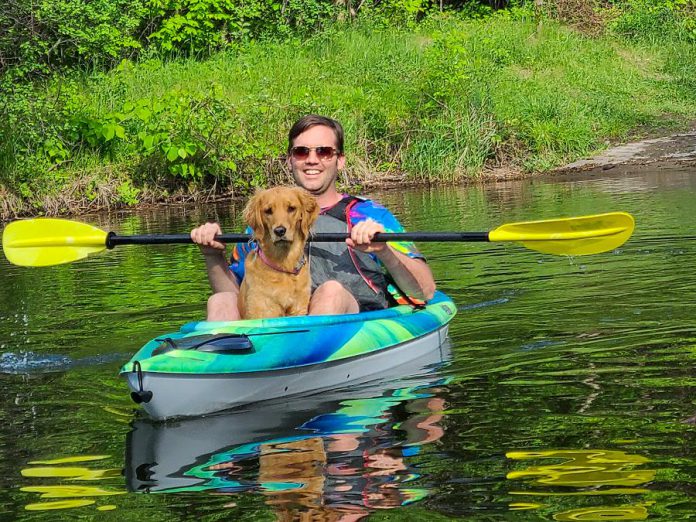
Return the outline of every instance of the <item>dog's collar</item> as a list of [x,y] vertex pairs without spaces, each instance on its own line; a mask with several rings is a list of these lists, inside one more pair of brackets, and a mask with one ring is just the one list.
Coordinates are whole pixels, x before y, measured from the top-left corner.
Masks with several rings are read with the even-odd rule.
[[256,250],[259,258],[262,262],[272,269],[278,272],[285,273],[297,276],[306,263],[306,258],[304,254],[298,262],[296,266],[293,270],[289,271],[279,266],[268,259],[263,252],[259,246]]

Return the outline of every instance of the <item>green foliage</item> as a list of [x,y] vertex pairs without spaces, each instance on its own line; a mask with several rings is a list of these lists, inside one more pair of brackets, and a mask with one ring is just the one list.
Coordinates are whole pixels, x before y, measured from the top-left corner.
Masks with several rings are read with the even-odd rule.
[[397,26],[414,27],[416,23],[429,9],[430,3],[426,0],[385,0],[365,9],[366,14],[375,22],[384,27],[393,26]]
[[[270,38],[288,36],[292,34],[299,35],[315,34],[317,30],[323,30],[337,21],[342,21],[353,17],[352,2],[317,0],[286,0],[280,9],[276,9],[276,4],[272,4],[273,13],[266,13],[267,26],[262,31],[263,35]],[[269,23],[272,19],[274,22]]]
[[686,39],[696,41],[696,0],[627,0],[615,4],[613,11],[614,16],[609,25],[610,30],[622,36],[642,40],[663,41],[668,38]]
[[120,202],[126,205],[134,205],[138,203],[138,195],[140,194],[141,190],[133,186],[131,179],[125,179],[122,183],[118,185],[117,190],[118,197]]
[[344,11],[338,3],[325,0],[250,0],[243,2],[232,0],[147,0],[155,17],[153,25],[155,29],[148,38],[164,53],[207,54],[259,38],[277,39],[295,34],[307,34],[321,30],[324,26],[337,20]]
[[423,121],[416,132],[411,133],[401,159],[401,168],[410,173],[414,178],[432,182],[441,181],[451,182],[468,177],[476,177],[481,171],[487,161],[495,157],[499,143],[499,137],[496,124],[491,115],[474,106],[447,110],[437,118]]
[[[162,179],[169,178],[170,182],[197,183],[203,181],[206,176],[217,178],[229,178],[232,186],[247,186],[250,181],[248,177],[259,171],[254,164],[260,162],[268,152],[261,141],[248,139],[245,135],[246,129],[240,126],[233,106],[227,102],[219,85],[207,92],[197,93],[177,89],[167,92],[164,96],[141,98],[125,102],[119,111],[109,112],[100,117],[79,115],[74,120],[74,126],[77,130],[77,142],[74,146],[91,147],[101,154],[113,153],[113,149],[118,148],[120,154],[137,158],[137,170],[141,179]],[[246,178],[234,178],[240,165],[244,165]]]
[[166,165],[169,172],[176,178],[198,180],[202,178],[204,158],[199,153],[205,149],[205,140],[211,138],[210,120],[201,119],[197,111],[200,105],[209,105],[212,100],[206,99],[197,100],[187,93],[173,92],[162,99],[140,99],[125,104],[123,110],[125,114],[124,118],[134,120],[131,128],[137,138],[135,142],[136,151],[144,158]]
[[[430,107],[436,110],[439,105],[454,107],[463,99],[495,116],[494,142],[500,140],[499,155],[508,158],[519,158],[522,165],[529,170],[546,169],[601,147],[606,137],[623,136],[633,128],[654,121],[663,110],[679,115],[688,105],[693,111],[694,95],[687,93],[687,76],[659,76],[666,66],[676,63],[687,64],[689,54],[662,62],[662,50],[649,62],[632,61],[633,53],[651,53],[645,50],[619,50],[610,42],[600,39],[589,39],[568,30],[549,20],[540,26],[532,21],[518,21],[504,12],[482,23],[443,26],[428,51],[431,66],[423,90],[431,95]],[[657,92],[674,92],[679,85],[682,108]]]
[[69,100],[77,100],[76,86],[60,82],[47,88],[24,84],[15,85],[2,100],[4,104],[0,111],[0,145],[2,161],[0,161],[0,181],[8,188],[25,198],[29,197],[36,193],[41,186],[55,186],[63,184],[62,173],[55,167],[70,162],[72,156],[71,139],[72,130],[70,116],[76,105]]
[[433,42],[426,51],[427,61],[433,65],[426,73],[423,89],[424,94],[429,97],[425,102],[426,107],[437,109],[441,104],[447,104],[453,99],[468,95],[468,87],[472,78],[471,62],[469,54],[459,33],[455,33],[436,31],[433,36]]
[[39,0],[35,2],[12,1],[0,3],[0,74],[6,73],[5,82],[47,74],[57,69],[82,65],[101,66],[112,64],[118,59],[140,48],[139,35],[147,15],[144,0],[93,0],[89,2],[82,0]]
[[[653,47],[642,41],[588,38],[549,19],[540,24],[531,11],[523,6],[474,20],[463,20],[451,13],[437,14],[409,30],[405,18],[394,28],[381,28],[379,16],[348,26],[334,23],[315,35],[258,43],[235,43],[236,47],[205,60],[161,58],[126,60],[109,72],[68,75],[41,83],[11,85],[0,112],[0,186],[39,207],[47,199],[40,195],[62,190],[85,194],[93,202],[113,201],[129,204],[154,194],[206,190],[229,192],[286,180],[282,159],[286,130],[296,118],[311,111],[340,118],[347,131],[348,175],[356,181],[375,173],[405,174],[419,180],[454,180],[476,175],[488,165],[500,162],[529,170],[546,169],[603,147],[608,139],[623,138],[636,126],[665,123],[665,112],[674,121],[696,115],[696,54],[688,40],[670,40],[670,46]],[[299,4],[289,3],[277,15],[287,21]],[[304,14],[317,22],[321,17],[307,2]],[[100,172],[83,183],[75,181],[94,171]]]
[[232,0],[147,0],[157,19],[157,30],[150,35],[150,39],[156,43],[161,50],[168,51],[178,49],[192,53],[223,48],[231,42],[245,39],[263,20],[263,16],[268,7],[272,11],[280,10],[281,4],[262,0],[254,0],[243,2]]
[[142,52],[148,56],[158,53],[204,57],[214,52],[261,39],[279,40],[292,36],[304,36],[314,34],[334,24],[363,19],[370,20],[380,26],[412,26],[430,13],[452,9],[468,17],[479,17],[490,13],[493,5],[500,7],[496,1],[486,2],[434,2],[430,0],[387,0],[356,3],[330,0],[160,0],[41,0],[33,2],[12,1],[0,3],[0,75],[6,76],[0,84],[10,85],[15,80],[49,76],[66,68],[98,68],[111,67],[125,57],[136,57]]

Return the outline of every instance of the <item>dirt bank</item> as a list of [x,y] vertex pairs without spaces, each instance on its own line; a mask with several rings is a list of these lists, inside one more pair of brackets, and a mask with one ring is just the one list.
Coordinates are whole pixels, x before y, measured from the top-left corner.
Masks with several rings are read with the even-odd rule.
[[613,147],[598,155],[591,158],[579,160],[554,170],[553,173],[574,173],[599,169],[606,170],[619,166],[644,165],[658,163],[666,165],[682,164],[693,164],[696,168],[696,129],[687,132],[664,137],[643,140]]
[[[574,162],[541,174],[555,176],[559,175],[576,176],[589,175],[619,167],[626,171],[647,165],[667,169],[683,169],[685,165],[693,165],[696,171],[696,124],[692,129],[683,133],[670,135],[665,137],[651,138],[611,147],[599,155]],[[518,167],[503,165],[485,169],[478,177],[465,180],[463,183],[484,183],[500,181],[510,181],[537,177],[539,173],[527,172]],[[404,172],[387,176],[379,174],[361,180],[358,184],[364,189],[377,189],[408,185],[419,185],[423,183],[408,177]],[[346,184],[349,188],[351,184],[349,180]]]

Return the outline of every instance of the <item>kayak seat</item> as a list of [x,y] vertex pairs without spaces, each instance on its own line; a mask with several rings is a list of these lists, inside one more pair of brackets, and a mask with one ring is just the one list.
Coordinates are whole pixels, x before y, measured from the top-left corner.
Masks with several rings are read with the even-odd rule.
[[191,336],[175,339],[168,337],[156,339],[161,344],[153,350],[152,356],[160,355],[168,352],[172,350],[195,350],[203,352],[207,352],[223,354],[249,354],[255,351],[252,343],[248,336],[243,334],[205,334],[207,335]]

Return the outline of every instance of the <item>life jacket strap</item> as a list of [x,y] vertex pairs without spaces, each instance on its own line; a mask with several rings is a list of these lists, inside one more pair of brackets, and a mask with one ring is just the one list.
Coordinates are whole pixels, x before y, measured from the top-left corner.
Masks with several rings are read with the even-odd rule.
[[[407,304],[414,308],[414,310],[419,310],[425,308],[426,302],[411,297],[399,287],[392,277],[387,272],[386,277],[388,285],[386,294],[397,304]],[[350,211],[353,206],[363,200],[354,196],[347,196],[331,207],[321,213],[335,218],[346,223],[348,228],[349,233],[352,226],[350,219]],[[374,289],[372,281],[361,273],[361,275],[368,285]],[[396,290],[396,292],[391,292],[389,286]],[[354,264],[358,267],[357,261],[353,258]]]

